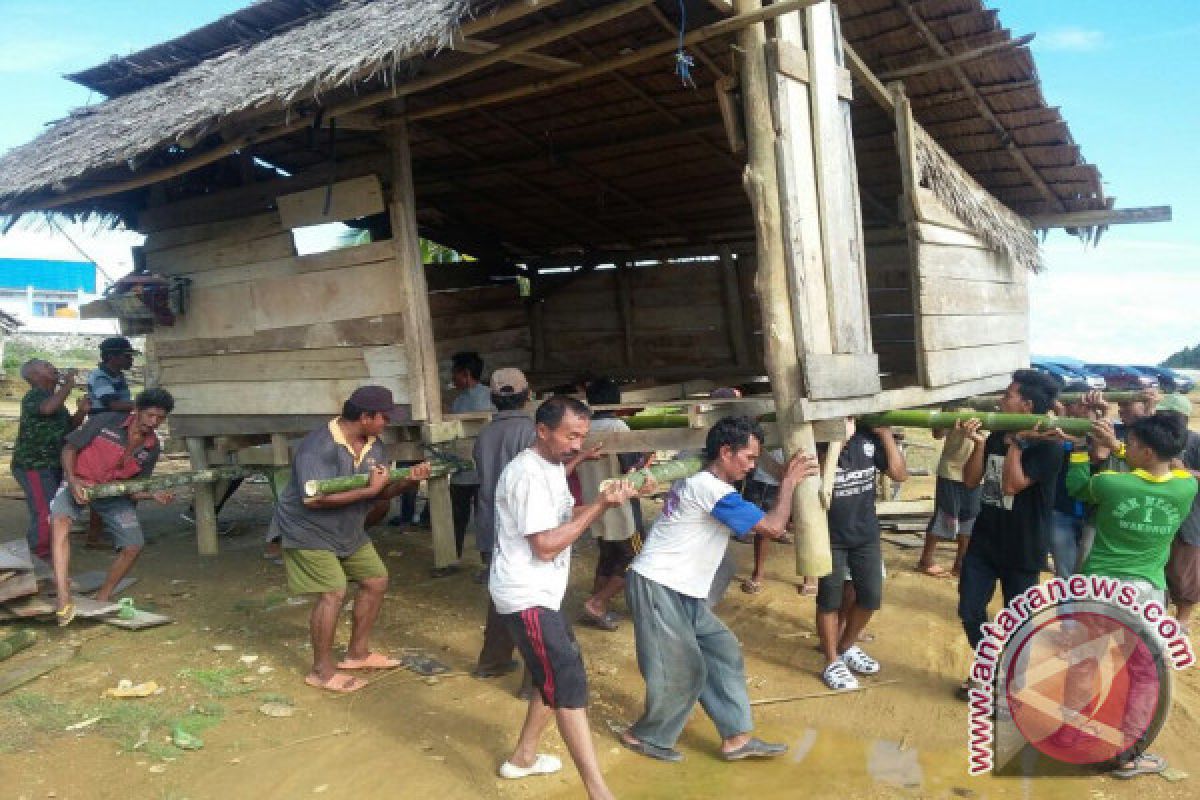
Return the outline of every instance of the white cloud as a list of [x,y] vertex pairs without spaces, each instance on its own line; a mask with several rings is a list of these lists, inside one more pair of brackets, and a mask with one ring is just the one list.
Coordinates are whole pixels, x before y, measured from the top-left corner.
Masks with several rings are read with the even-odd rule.
[[1074,242],[1050,242],[1044,246],[1047,271],[1030,279],[1031,351],[1037,354],[1074,356],[1088,361],[1145,362],[1157,363],[1178,349],[1200,343],[1200,315],[1197,311],[1197,300],[1200,296],[1200,243],[1121,240],[1106,238],[1095,248],[1085,248]]
[[1066,27],[1039,34],[1036,41],[1045,49],[1050,50],[1080,52],[1088,52],[1100,49],[1104,44],[1105,36],[1102,31],[1071,27]]

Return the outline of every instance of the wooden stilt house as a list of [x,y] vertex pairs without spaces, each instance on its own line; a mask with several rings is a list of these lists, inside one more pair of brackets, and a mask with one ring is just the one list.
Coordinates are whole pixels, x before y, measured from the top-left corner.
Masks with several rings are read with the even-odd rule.
[[[367,382],[389,385],[410,411],[394,437],[397,456],[465,432],[443,413],[448,356],[458,350],[479,350],[489,366],[520,365],[542,389],[592,372],[661,387],[702,379],[729,384],[767,375],[781,439],[791,449],[813,447],[814,424],[854,413],[946,400],[1000,387],[1027,361],[1027,274],[1040,266],[1034,227],[1094,228],[1159,212],[1116,211],[1056,109],[1044,103],[1025,38],[1013,38],[981,0],[609,0],[263,0],[184,36],[69,76],[105,97],[0,158],[0,214],[101,214],[147,236],[136,261],[168,300],[173,324],[125,310],[124,324],[147,333],[147,373],[178,398],[171,431],[184,437],[197,468],[218,459],[286,464],[287,441],[335,413],[354,386]],[[798,567],[809,575],[828,571],[827,543],[815,480],[802,487]],[[356,246],[302,255],[297,231],[337,221],[359,232]],[[444,485],[431,485],[438,562],[454,559]],[[474,257],[458,264],[423,264],[420,236]],[[216,552],[209,489],[198,492],[201,551]],[[663,442],[644,432],[614,445],[643,450]]]

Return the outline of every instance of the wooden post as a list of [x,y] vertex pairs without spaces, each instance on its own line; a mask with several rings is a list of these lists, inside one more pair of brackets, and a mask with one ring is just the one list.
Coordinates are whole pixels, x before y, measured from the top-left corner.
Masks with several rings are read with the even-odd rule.
[[278,466],[287,466],[290,461],[290,453],[287,436],[283,434],[276,433],[270,435],[271,457],[271,464]]
[[[766,33],[762,24],[753,24],[738,33],[738,44],[742,56],[741,81],[745,109],[748,162],[743,179],[754,209],[758,268],[757,287],[763,318],[765,360],[776,402],[777,422],[787,456],[799,451],[817,452],[812,424],[794,421],[801,395],[802,373],[793,320],[787,258],[784,249],[784,223],[781,210],[779,177],[775,158],[776,130],[772,119],[765,52]],[[832,572],[827,520],[819,498],[820,479],[814,476],[798,486],[792,498],[797,574],[819,576]],[[762,9],[761,0],[735,0],[738,14]]]
[[[214,464],[218,466],[226,466],[229,461],[229,438],[225,436],[214,437],[212,452],[214,456]],[[213,485],[214,509],[229,489],[231,481],[226,479],[218,481]]]
[[[399,276],[405,300],[404,311],[405,342],[410,361],[410,401],[415,417],[436,425],[442,421],[441,388],[426,281],[415,215],[416,205],[407,124],[403,117],[391,124],[392,192],[389,208]],[[452,515],[447,478],[433,478],[427,484],[435,567],[445,566],[456,561]]]
[[732,251],[728,246],[723,246],[719,249],[722,293],[727,330],[734,362],[738,366],[747,366],[750,362],[749,347],[746,335],[746,327],[743,312],[737,269]]
[[[193,509],[197,539],[198,551],[200,555],[218,555],[218,549],[214,485],[207,483],[193,485]],[[208,463],[205,440],[199,437],[188,437],[186,443],[193,471],[208,468]]]
[[616,283],[618,298],[618,308],[623,334],[623,356],[625,365],[631,367],[635,366],[636,358],[634,343],[631,279],[630,269],[632,265],[628,262],[617,263],[616,277]]

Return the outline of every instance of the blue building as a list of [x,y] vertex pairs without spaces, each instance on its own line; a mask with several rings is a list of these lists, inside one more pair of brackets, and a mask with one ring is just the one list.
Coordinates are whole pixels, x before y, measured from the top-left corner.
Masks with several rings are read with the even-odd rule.
[[57,319],[77,319],[80,304],[95,298],[97,290],[96,265],[90,262],[65,261],[38,259],[0,258],[0,309],[19,318],[23,323],[37,325],[38,320]]

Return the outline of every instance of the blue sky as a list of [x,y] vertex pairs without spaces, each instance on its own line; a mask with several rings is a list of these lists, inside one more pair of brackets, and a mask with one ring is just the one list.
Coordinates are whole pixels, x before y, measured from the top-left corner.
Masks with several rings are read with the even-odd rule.
[[[1035,352],[1075,355],[1090,360],[1157,361],[1180,347],[1200,342],[1197,308],[1200,304],[1200,167],[1200,110],[1194,100],[1200,80],[1200,6],[1191,0],[999,0],[1001,21],[1017,35],[1036,32],[1033,48],[1048,103],[1060,106],[1085,157],[1100,166],[1108,191],[1121,207],[1167,204],[1174,206],[1173,223],[1116,227],[1108,230],[1097,249],[1086,248],[1061,232],[1052,233],[1044,245],[1048,270],[1032,279],[1031,346]],[[176,0],[0,0],[0,96],[10,110],[0,124],[0,152],[28,140],[70,108],[98,99],[59,76],[174,36],[245,4],[242,0],[183,2]],[[0,255],[29,255],[30,248],[54,257],[72,257],[70,245],[25,230],[0,238]],[[118,275],[128,263],[128,236],[79,238],[80,243]]]

